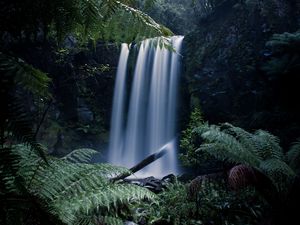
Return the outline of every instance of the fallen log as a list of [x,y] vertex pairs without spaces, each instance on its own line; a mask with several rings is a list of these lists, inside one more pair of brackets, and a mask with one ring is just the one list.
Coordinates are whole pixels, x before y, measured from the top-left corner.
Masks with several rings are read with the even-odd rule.
[[118,176],[111,179],[111,181],[115,182],[116,181],[121,180],[125,178],[142,169],[150,164],[160,158],[166,154],[168,150],[168,146],[166,144],[161,150],[155,153],[150,155],[146,158],[131,168],[130,167],[129,172],[121,174]]

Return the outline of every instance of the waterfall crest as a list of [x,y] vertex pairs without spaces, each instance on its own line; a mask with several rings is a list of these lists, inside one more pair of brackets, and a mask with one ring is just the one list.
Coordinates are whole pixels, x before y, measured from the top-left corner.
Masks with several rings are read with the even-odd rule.
[[129,54],[129,50],[128,45],[123,44],[121,50],[116,79],[115,86],[113,104],[108,161],[113,164],[122,166],[131,167],[149,155],[156,152],[163,146],[168,144],[168,154],[145,168],[139,175],[148,174],[159,177],[171,173],[178,173],[176,151],[176,145],[175,134],[177,91],[178,81],[180,73],[180,64],[181,58],[179,54],[181,49],[183,36],[175,36],[170,39],[175,52],[173,52],[152,43],[158,40],[152,39],[147,39],[141,43],[136,61],[135,69],[129,89],[131,90],[128,101],[125,93],[128,88],[127,66]]

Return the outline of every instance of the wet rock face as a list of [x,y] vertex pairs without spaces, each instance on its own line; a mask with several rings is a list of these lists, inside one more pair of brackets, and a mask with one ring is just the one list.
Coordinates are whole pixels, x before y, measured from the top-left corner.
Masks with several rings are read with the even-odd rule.
[[236,4],[237,1],[232,1],[219,8],[206,19],[200,21],[197,28],[186,36],[184,42],[185,78],[188,80],[191,106],[200,105],[206,119],[213,123],[228,121],[235,121],[253,114],[258,111],[274,110],[278,106],[278,102],[274,98],[274,89],[267,80],[266,74],[262,71],[261,67],[264,62],[269,59],[271,53],[267,51],[265,44],[274,33],[290,32],[294,32],[299,25],[295,15],[299,15],[300,9],[299,4],[296,8],[290,1],[280,0],[269,0],[267,1],[245,1],[245,3]]

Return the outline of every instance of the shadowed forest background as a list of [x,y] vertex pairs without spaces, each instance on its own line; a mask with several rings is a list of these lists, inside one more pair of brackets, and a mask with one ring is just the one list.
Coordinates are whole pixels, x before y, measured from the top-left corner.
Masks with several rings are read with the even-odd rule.
[[[1,99],[0,122],[0,224],[124,224],[225,225],[290,225],[299,223],[300,179],[300,119],[299,115],[300,47],[300,2],[295,0],[69,0],[0,0],[0,69]],[[130,168],[120,167],[106,163],[111,121],[114,88],[121,43],[136,45],[148,38],[175,36],[184,35],[181,57],[182,63],[178,98],[176,127],[179,146],[178,158],[181,169],[180,174],[171,174],[161,179],[152,177],[133,181],[121,176],[131,173]],[[167,38],[157,42],[158,47],[172,50]],[[134,71],[134,55],[129,58],[128,71]]]

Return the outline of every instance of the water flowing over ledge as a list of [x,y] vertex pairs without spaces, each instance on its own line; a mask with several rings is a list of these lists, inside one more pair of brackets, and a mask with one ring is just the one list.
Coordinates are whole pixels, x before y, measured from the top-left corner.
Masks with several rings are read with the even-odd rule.
[[[170,173],[178,174],[177,157],[177,149],[175,137],[176,121],[177,85],[180,74],[180,63],[181,59],[180,52],[184,36],[175,36],[171,38],[172,47],[176,51],[171,51],[155,43],[158,39],[147,39],[141,43],[136,61],[132,82],[128,88],[129,75],[127,67],[130,50],[128,44],[122,44],[115,84],[111,125],[108,161],[113,164],[123,166],[130,168],[143,159],[162,148],[162,146],[167,146],[168,152],[165,156],[143,169],[138,176],[144,176],[148,175],[160,177]],[[126,90],[131,90],[127,100]]]

